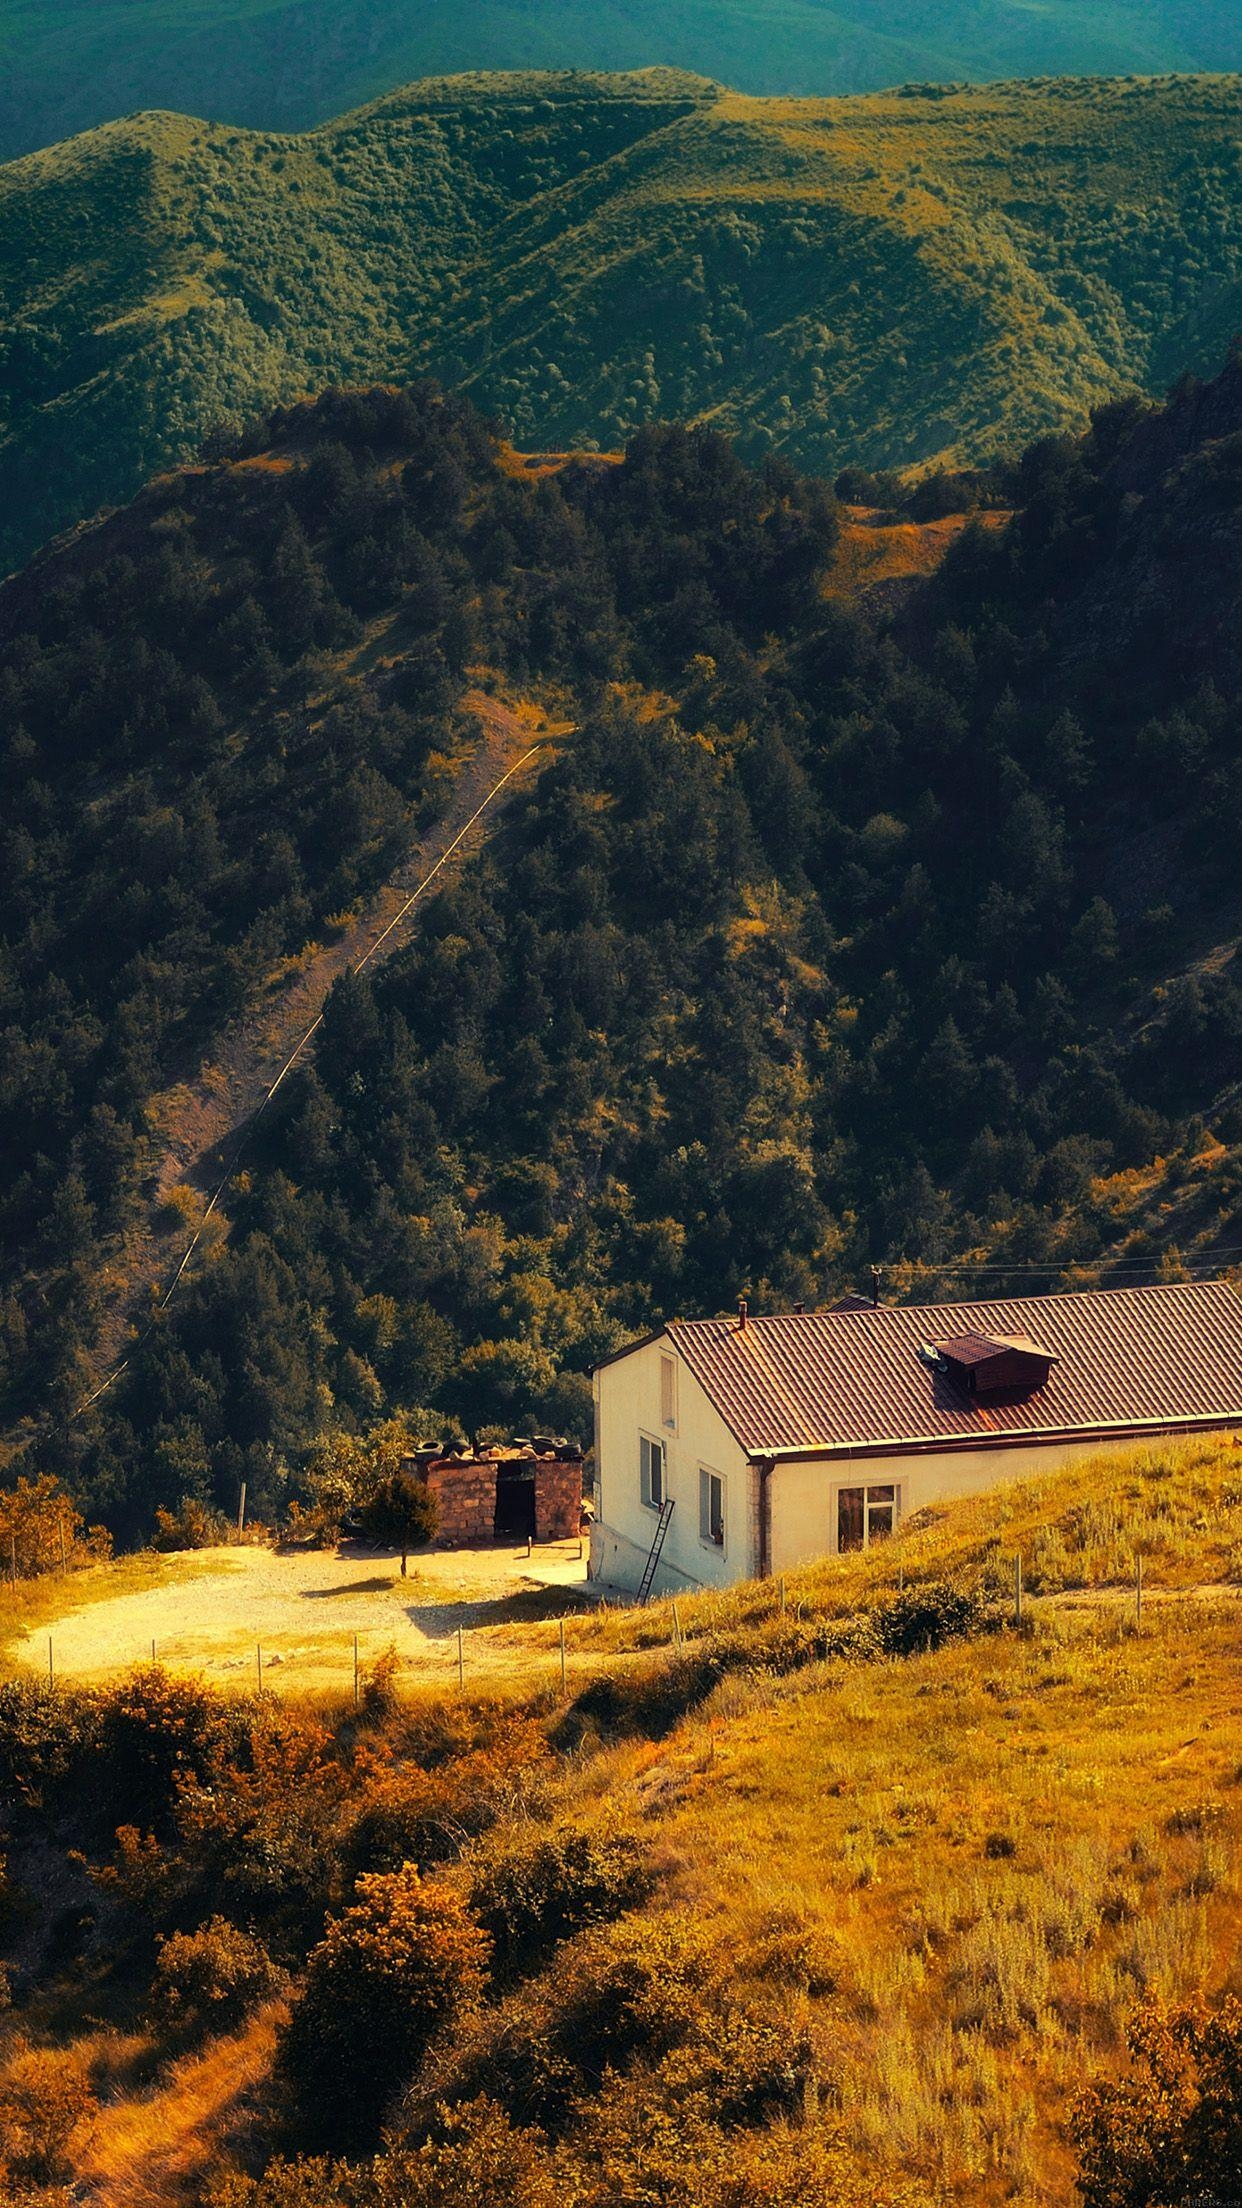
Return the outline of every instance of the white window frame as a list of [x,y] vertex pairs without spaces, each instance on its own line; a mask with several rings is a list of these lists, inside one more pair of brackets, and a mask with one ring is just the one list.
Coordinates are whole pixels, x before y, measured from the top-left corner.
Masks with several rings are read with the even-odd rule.
[[[723,1558],[727,1555],[727,1477],[704,1465],[699,1465],[699,1540],[702,1547]],[[710,1498],[712,1481],[718,1486],[720,1501],[719,1507],[720,1539],[716,1540],[710,1532]]]
[[[659,1512],[668,1496],[668,1460],[667,1445],[663,1439],[640,1433],[640,1496],[643,1507]],[[652,1463],[657,1459],[659,1464],[658,1494],[651,1472]]]
[[[841,1555],[864,1553],[871,1548],[869,1498],[872,1490],[887,1488],[892,1490],[893,1526],[893,1539],[899,1533],[904,1511],[904,1487],[902,1482],[891,1479],[869,1479],[841,1480],[833,1489],[831,1506],[832,1518],[833,1553]],[[840,1544],[840,1499],[842,1492],[863,1490],[863,1537],[862,1550],[841,1549]]]
[[677,1379],[676,1360],[671,1353],[660,1352],[660,1422],[665,1431],[675,1434],[677,1429]]

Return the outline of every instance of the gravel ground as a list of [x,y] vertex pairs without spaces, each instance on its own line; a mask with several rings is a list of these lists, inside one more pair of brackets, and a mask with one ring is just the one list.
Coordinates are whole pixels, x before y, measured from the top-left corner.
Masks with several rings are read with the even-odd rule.
[[89,1678],[119,1671],[155,1655],[170,1667],[193,1670],[222,1683],[254,1684],[261,1649],[265,1684],[321,1688],[351,1680],[355,1633],[364,1664],[390,1645],[413,1667],[456,1672],[458,1627],[468,1634],[467,1663],[494,1671],[515,1668],[522,1660],[522,1621],[556,1607],[555,1592],[583,1586],[587,1568],[577,1540],[534,1548],[496,1546],[413,1557],[404,1582],[395,1556],[357,1548],[282,1555],[260,1548],[229,1548],[193,1554],[193,1576],[178,1577],[178,1557],[169,1557],[166,1584],[88,1605],[30,1631],[14,1652],[33,1665],[45,1668],[50,1636],[57,1678]]

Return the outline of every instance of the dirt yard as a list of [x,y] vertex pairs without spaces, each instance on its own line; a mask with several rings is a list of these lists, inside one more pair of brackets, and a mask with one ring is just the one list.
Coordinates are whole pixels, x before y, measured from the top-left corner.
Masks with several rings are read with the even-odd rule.
[[534,1548],[495,1546],[412,1557],[406,1580],[394,1556],[349,1545],[341,1551],[277,1554],[262,1548],[226,1548],[166,1558],[166,1576],[154,1587],[99,1600],[98,1584],[76,1604],[69,1586],[65,1614],[32,1628],[13,1649],[19,1659],[45,1670],[50,1637],[56,1679],[100,1677],[155,1657],[173,1669],[193,1670],[221,1684],[257,1684],[260,1652],[264,1687],[345,1688],[352,1683],[354,1635],[364,1667],[390,1646],[410,1668],[456,1676],[458,1628],[463,1628],[466,1673],[512,1671],[523,1663],[523,1625],[564,1608],[564,1591],[584,1586],[587,1566],[577,1540]]

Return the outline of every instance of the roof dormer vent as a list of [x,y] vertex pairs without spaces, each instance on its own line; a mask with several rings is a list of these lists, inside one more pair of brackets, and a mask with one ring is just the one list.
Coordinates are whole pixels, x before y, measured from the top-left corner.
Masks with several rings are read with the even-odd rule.
[[1026,1334],[993,1335],[971,1332],[942,1342],[924,1345],[919,1354],[931,1363],[924,1351],[934,1350],[940,1370],[945,1371],[975,1397],[1002,1396],[1021,1399],[1046,1385],[1052,1366],[1058,1361],[1056,1356]]

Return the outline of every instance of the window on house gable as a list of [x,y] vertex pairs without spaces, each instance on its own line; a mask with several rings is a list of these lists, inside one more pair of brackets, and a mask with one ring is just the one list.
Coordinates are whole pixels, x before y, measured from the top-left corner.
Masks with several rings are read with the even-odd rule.
[[839,1489],[837,1501],[837,1553],[864,1549],[890,1538],[896,1529],[900,1513],[900,1490],[891,1484]]
[[725,1483],[723,1478],[705,1468],[700,1468],[700,1539],[712,1546],[723,1549],[725,1544]]
[[640,1439],[640,1482],[641,1498],[644,1505],[656,1509],[661,1508],[666,1498],[666,1453],[663,1443],[642,1435]]

